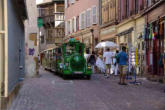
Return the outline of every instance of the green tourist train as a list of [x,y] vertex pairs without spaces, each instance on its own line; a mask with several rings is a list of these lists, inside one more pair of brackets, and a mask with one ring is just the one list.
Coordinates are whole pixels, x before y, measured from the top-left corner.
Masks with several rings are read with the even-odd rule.
[[88,79],[92,78],[91,77],[92,71],[91,66],[88,65],[84,56],[85,45],[79,41],[78,41],[73,38],[71,39],[70,39],[68,43],[66,43],[62,44],[62,46],[43,51],[41,54],[41,63],[44,68],[60,74],[65,77],[67,76],[74,75],[80,75],[84,76]]

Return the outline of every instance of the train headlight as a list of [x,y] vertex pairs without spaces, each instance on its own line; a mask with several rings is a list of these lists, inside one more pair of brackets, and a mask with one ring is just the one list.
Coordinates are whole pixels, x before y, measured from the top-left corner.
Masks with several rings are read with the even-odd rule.
[[88,69],[91,69],[91,66],[88,65]]

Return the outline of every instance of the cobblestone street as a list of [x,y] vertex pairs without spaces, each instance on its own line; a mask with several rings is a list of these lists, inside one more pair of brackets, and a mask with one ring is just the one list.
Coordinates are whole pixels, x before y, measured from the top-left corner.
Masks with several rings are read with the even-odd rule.
[[107,79],[101,74],[93,74],[92,79],[90,80],[82,80],[78,79],[72,80],[64,80],[58,76],[52,74],[43,70],[40,70],[41,78],[33,78],[25,79],[24,83],[17,97],[13,102],[12,107],[8,110],[165,110],[165,93],[163,93],[164,85],[154,82],[150,82],[146,80],[142,79],[141,80],[143,84],[138,86],[128,84],[130,85],[124,86],[118,85],[118,77],[111,77]]

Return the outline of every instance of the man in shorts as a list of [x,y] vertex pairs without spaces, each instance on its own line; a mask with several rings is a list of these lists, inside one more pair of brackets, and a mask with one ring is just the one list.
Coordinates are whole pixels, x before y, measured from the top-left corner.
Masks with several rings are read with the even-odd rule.
[[[103,58],[106,65],[106,77],[108,78],[111,72],[111,67],[113,55],[113,52],[110,52],[110,51],[109,47],[105,53],[104,51]],[[108,71],[107,72],[107,70],[108,70]]]
[[120,80],[119,84],[122,85],[128,85],[125,83],[125,79],[126,75],[128,68],[127,70],[128,66],[127,68],[128,55],[126,53],[126,47],[122,47],[122,50],[117,56],[119,67],[120,76]]

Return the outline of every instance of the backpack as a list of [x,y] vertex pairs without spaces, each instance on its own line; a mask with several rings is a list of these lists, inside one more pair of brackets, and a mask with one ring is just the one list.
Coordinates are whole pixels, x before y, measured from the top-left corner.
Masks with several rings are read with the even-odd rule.
[[119,63],[119,59],[118,54],[114,57],[116,58],[116,63]]
[[96,60],[95,56],[93,55],[94,54],[90,55],[88,62],[88,63],[92,64],[95,64]]

